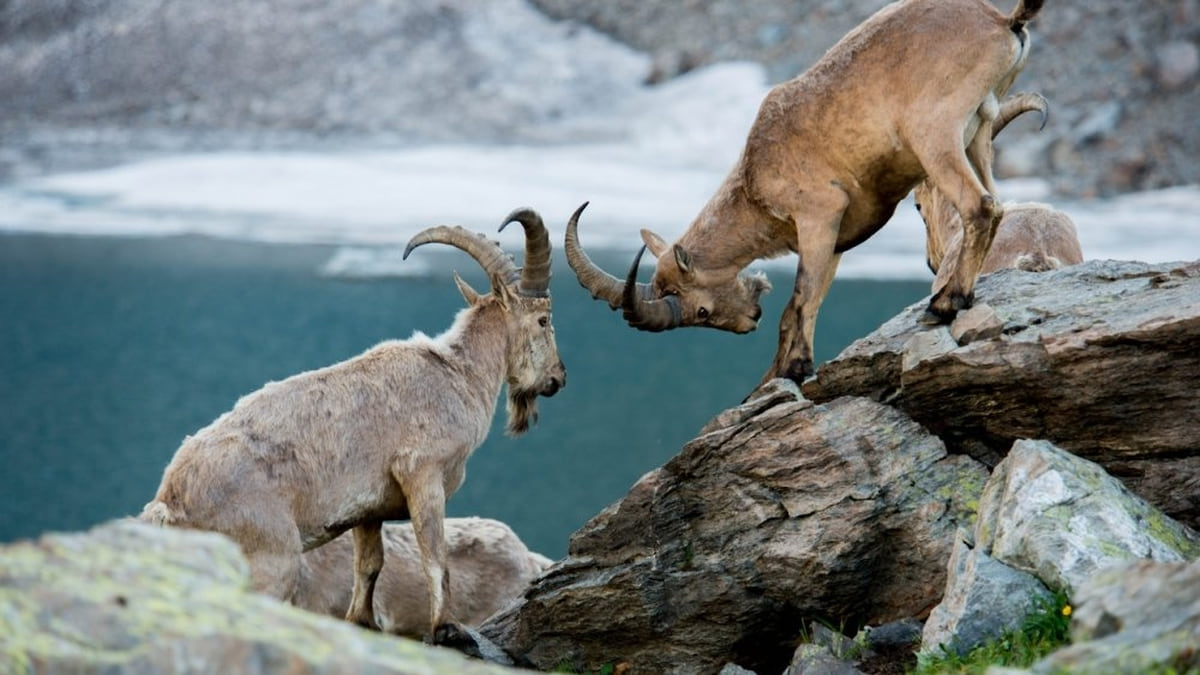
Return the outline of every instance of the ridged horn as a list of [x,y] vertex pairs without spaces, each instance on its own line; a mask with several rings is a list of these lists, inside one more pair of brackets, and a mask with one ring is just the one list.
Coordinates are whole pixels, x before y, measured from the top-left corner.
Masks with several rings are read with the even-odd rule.
[[519,222],[525,230],[525,251],[518,289],[520,294],[532,297],[547,297],[551,273],[551,245],[548,232],[540,215],[531,208],[523,207],[512,211],[501,224],[500,231],[504,230],[507,225],[513,222]]
[[1040,121],[1039,130],[1044,129],[1048,118],[1048,101],[1038,93],[1019,93],[1008,97],[1000,104],[1000,108],[997,118],[993,121],[992,132],[993,140],[1013,119],[1026,112],[1036,111],[1040,113]]
[[501,248],[498,243],[487,239],[484,235],[475,233],[458,226],[435,226],[422,231],[413,237],[407,245],[402,258],[406,259],[414,249],[428,243],[440,243],[456,247],[473,257],[491,279],[507,284],[517,283],[519,275],[515,263]]
[[662,298],[654,298],[649,284],[638,284],[637,278],[640,261],[646,249],[644,244],[634,259],[623,287],[622,296],[622,305],[627,322],[632,326],[641,330],[657,332],[678,327],[682,320],[678,297],[670,294]]
[[609,274],[592,262],[580,244],[577,231],[579,217],[589,203],[585,201],[573,214],[566,225],[565,250],[568,263],[581,286],[590,292],[593,298],[606,301],[612,310],[623,307],[623,293],[625,284],[619,279]]

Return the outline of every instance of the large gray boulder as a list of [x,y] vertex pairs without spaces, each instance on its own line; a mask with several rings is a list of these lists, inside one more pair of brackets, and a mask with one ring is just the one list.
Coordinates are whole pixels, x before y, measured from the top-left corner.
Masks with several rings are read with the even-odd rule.
[[1190,561],[1200,556],[1200,536],[1165,515],[1131,492],[1094,463],[1061,450],[1046,441],[1019,441],[993,472],[986,485],[980,502],[976,530],[976,547],[1009,566],[1033,574],[1050,587],[1073,597],[1077,588],[1099,571],[1119,564],[1142,559],[1170,562]]
[[154,527],[130,519],[101,525],[86,533],[53,535],[0,547],[0,672],[22,672],[121,675],[156,675],[164,673],[220,673],[228,675],[265,675],[284,672],[302,675],[361,673],[409,675],[507,674],[515,671],[471,660],[456,652],[407,639],[366,631],[343,621],[306,612],[249,590],[248,565],[235,543],[217,534]]
[[957,527],[968,525],[987,473],[969,457],[947,455],[944,445],[901,412],[865,398],[842,398],[820,406],[798,398],[778,383],[759,398],[720,416],[668,463],[639,479],[626,497],[603,511],[572,537],[569,554],[537,580],[522,601],[488,621],[480,632],[539,668],[569,667],[592,670],[613,662],[629,664],[632,673],[716,673],[728,661],[761,673],[780,672],[788,665],[807,617],[840,617],[850,628],[924,614],[940,599],[946,576],[945,564]]
[[967,332],[955,341],[955,326],[930,328],[917,323],[926,303],[914,304],[824,365],[802,386],[806,397],[821,403],[842,396],[870,396],[904,411],[940,437],[953,452],[965,452],[990,465],[997,463],[1017,439],[1040,438],[1099,464],[1164,513],[1194,528],[1200,527],[1200,457],[1200,401],[1194,383],[1200,381],[1200,262],[1156,264],[1112,261],[1093,261],[1051,272],[1033,273],[1007,269],[979,279],[976,301],[987,305],[1003,323],[999,336],[973,339]]

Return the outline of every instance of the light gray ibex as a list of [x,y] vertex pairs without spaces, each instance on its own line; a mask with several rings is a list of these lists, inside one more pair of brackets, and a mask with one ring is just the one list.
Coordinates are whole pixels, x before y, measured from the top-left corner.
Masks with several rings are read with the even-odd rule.
[[503,223],[521,222],[526,234],[525,266],[521,271],[497,244],[461,228],[441,226],[422,231],[409,242],[405,257],[416,247],[433,241],[454,246],[471,255],[488,274],[493,292],[481,296],[456,275],[456,281],[468,304],[447,331],[434,339],[418,333],[408,340],[384,342],[347,361],[271,383],[239,400],[233,409],[185,440],[166,469],[155,498],[140,516],[148,522],[220,532],[237,541],[248,558],[254,588],[290,602],[296,591],[302,553],[353,529],[355,578],[347,620],[377,628],[373,607],[374,586],[383,564],[382,522],[411,518],[430,595],[429,622],[434,638],[456,627],[446,612],[449,584],[443,528],[445,501],[462,483],[467,459],[488,435],[501,387],[507,383],[508,432],[520,435],[536,420],[536,397],[554,395],[565,383],[565,369],[558,356],[548,294],[552,246],[541,218],[530,209],[517,209]]
[[977,274],[1001,215],[991,174],[992,128],[999,102],[1023,67],[1030,44],[1026,25],[1042,7],[1042,0],[1020,0],[1011,15],[1002,14],[985,0],[902,0],[886,6],[844,37],[804,74],[775,87],[765,96],[741,156],[721,186],[675,245],[644,229],[643,242],[659,260],[651,284],[636,283],[637,258],[625,281],[606,274],[588,260],[577,240],[577,211],[567,231],[567,259],[583,285],[614,308],[621,307],[629,324],[654,332],[682,326],[707,326],[740,333],[754,330],[761,315],[759,296],[770,288],[764,277],[740,274],[753,261],[794,252],[799,255],[794,291],[781,319],[777,353],[763,380],[783,376],[799,381],[813,373],[813,335],[817,311],[830,286],[841,254],[866,240],[888,221],[898,203],[926,177],[965,215],[965,244],[934,292],[924,320],[943,323],[971,304]]
[[[1006,267],[1036,272],[1045,271],[1083,262],[1083,255],[1075,224],[1066,213],[1046,204],[1031,202],[1005,202],[1003,206],[1003,214],[988,252],[981,265],[980,274],[987,274]],[[927,265],[937,276],[944,256],[957,257],[963,238],[962,220],[952,203],[926,179],[913,190],[914,201],[926,225]],[[1025,112],[1039,111],[1043,127],[1049,110],[1046,100],[1038,94],[1022,93],[1008,97],[1001,104],[999,114],[993,124],[993,138],[1014,118]]]

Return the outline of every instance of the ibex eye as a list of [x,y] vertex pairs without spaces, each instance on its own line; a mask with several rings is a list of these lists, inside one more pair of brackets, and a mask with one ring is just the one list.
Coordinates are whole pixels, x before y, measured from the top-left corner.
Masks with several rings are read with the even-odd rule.
[[700,307],[697,311],[697,315],[699,319],[703,320],[708,318],[710,313],[708,309],[704,307]]
[[548,326],[549,322],[549,318],[545,316],[541,316],[538,320],[539,326],[544,327]]

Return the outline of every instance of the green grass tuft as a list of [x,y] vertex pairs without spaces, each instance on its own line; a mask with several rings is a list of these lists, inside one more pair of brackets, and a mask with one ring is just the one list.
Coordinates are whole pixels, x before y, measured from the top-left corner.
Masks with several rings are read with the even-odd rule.
[[1069,626],[1071,607],[1065,594],[1057,591],[1052,597],[1035,599],[1033,611],[1027,616],[1020,629],[1008,632],[997,639],[984,644],[962,656],[944,646],[937,654],[919,655],[917,667],[912,671],[913,675],[943,675],[947,674],[980,675],[993,665],[1020,668],[1028,667],[1058,648],[1069,643]]

